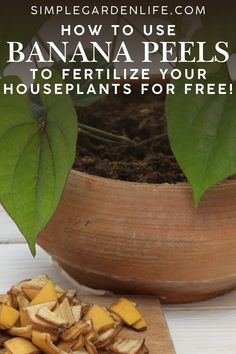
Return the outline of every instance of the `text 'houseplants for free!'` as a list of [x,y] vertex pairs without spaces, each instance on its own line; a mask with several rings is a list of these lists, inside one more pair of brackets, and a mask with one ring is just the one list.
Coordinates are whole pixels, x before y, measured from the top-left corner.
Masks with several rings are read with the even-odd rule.
[[[2,87],[7,84],[22,85],[19,77],[5,75],[10,41],[17,41],[32,54],[29,62],[39,69],[34,81],[35,87],[44,83],[39,53],[47,57],[51,49],[38,33],[45,20],[44,16],[31,18],[24,8],[19,10],[18,17],[12,15],[12,27],[7,26],[5,18],[0,24],[0,68],[2,74],[0,92],[0,195],[1,203],[23,233],[33,253],[35,253],[35,243],[40,232],[39,243],[51,253],[67,271],[84,283],[96,287],[108,288],[112,290],[157,294],[164,300],[172,302],[198,300],[222,293],[236,286],[235,262],[236,248],[235,234],[236,222],[235,214],[236,184],[233,178],[226,180],[236,173],[235,141],[236,125],[235,115],[236,109],[235,90],[233,86],[231,92],[225,95],[191,94],[185,95],[183,91],[183,79],[173,81],[176,87],[176,94],[166,96],[165,111],[170,145],[179,165],[192,188],[194,199],[188,183],[160,184],[132,183],[93,176],[71,169],[75,160],[76,142],[85,133],[93,139],[107,140],[109,146],[122,144],[137,149],[135,138],[120,134],[103,130],[78,122],[75,106],[88,106],[99,100],[106,106],[106,98],[96,95],[85,95],[65,94],[62,86],[62,95],[40,93],[36,96],[29,93],[5,95]],[[217,56],[214,44],[218,41],[229,43],[228,52],[230,58],[235,53],[234,24],[230,15],[233,9],[226,9],[216,23],[215,12],[209,8],[208,14],[201,17],[202,25],[190,34],[194,43],[208,42],[204,53],[210,63],[173,63],[183,74],[186,69],[204,68],[208,72],[204,84],[224,82],[227,86],[232,84],[227,62],[223,63],[222,52],[219,60],[214,60]],[[62,68],[107,68],[113,70],[113,60],[108,62],[99,54],[96,61],[84,62],[80,60],[63,62],[54,52],[53,77],[46,82],[52,84],[63,84],[59,73]],[[171,18],[178,30],[174,40],[179,41],[189,35],[189,24],[177,17]],[[130,19],[122,16],[117,18],[117,24],[130,24]],[[115,37],[111,46],[113,59],[118,45]],[[101,82],[112,84],[112,79],[102,77],[95,85]],[[87,80],[82,80],[84,89],[91,83]],[[91,48],[87,48],[86,55],[91,58]],[[139,26],[134,27],[136,32],[141,36]],[[198,84],[198,78],[194,78],[190,82]],[[72,77],[67,77],[67,83],[73,82]],[[20,25],[27,21],[27,29]]]

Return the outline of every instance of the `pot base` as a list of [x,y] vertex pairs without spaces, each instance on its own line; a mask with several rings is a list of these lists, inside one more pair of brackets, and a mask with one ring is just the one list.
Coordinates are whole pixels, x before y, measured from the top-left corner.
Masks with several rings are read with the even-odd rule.
[[[177,282],[167,281],[166,287],[163,282],[157,282],[152,286],[148,283],[133,280],[127,281],[127,279],[118,279],[105,275],[100,274],[82,269],[75,268],[54,257],[57,262],[70,276],[81,284],[94,289],[103,289],[119,294],[153,295],[158,297],[162,303],[171,304],[180,304],[204,301],[223,295],[231,291],[236,289],[236,281],[235,279],[232,285],[232,281],[227,284],[226,280],[222,280],[222,283],[217,282],[217,287],[215,279],[210,282]],[[209,285],[212,281],[212,286]]]

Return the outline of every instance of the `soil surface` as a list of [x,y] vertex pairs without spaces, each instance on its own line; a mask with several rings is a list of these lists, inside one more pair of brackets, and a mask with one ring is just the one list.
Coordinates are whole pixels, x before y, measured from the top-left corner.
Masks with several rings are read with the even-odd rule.
[[91,174],[109,178],[135,182],[158,183],[174,183],[186,181],[186,179],[179,167],[171,150],[166,132],[166,123],[164,115],[164,103],[165,97],[155,96],[151,94],[147,94],[143,96],[132,95],[128,96],[121,95],[115,96],[110,96],[87,108],[78,109],[78,118],[79,122],[108,132],[125,136],[132,140],[135,144],[121,144],[111,143],[89,137],[85,133],[81,132],[78,137],[77,150],[77,155],[74,167],[77,170]]

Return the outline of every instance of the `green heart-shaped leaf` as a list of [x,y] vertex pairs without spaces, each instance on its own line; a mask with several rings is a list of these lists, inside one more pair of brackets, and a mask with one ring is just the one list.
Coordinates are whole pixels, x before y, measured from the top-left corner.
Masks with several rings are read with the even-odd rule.
[[[232,94],[222,95],[197,95],[193,93],[185,95],[183,90],[184,80],[180,80],[176,83],[176,92],[175,96],[168,96],[166,104],[166,110],[170,143],[179,164],[193,188],[194,198],[196,204],[198,204],[202,196],[207,189],[226,178],[230,176],[236,172],[236,113],[236,92],[234,88]],[[205,84],[209,82],[214,83],[230,83],[229,77],[225,75],[224,79],[219,76],[210,76]],[[198,82],[194,79],[193,84]]]
[[[33,253],[35,253],[35,242],[38,234],[47,223],[55,211],[60,199],[66,179],[74,160],[77,135],[77,117],[70,96],[65,94],[61,95],[40,95],[44,107],[45,115],[38,120],[33,116],[27,95],[3,95],[2,89],[4,83],[17,85],[21,81],[16,77],[8,77],[0,81],[0,94],[1,98],[0,113],[0,154],[1,158],[0,179],[0,199],[7,211],[24,235]],[[61,82],[56,76],[50,83]],[[43,84],[42,80],[38,78],[37,82]]]

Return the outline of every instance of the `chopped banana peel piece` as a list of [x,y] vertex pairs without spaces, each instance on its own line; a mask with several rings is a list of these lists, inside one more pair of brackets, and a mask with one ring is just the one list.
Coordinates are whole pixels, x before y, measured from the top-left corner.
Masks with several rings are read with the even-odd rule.
[[4,328],[7,329],[13,327],[19,318],[20,314],[19,311],[12,307],[4,304],[0,304],[0,327],[4,329]]
[[3,332],[1,332],[0,335],[0,348],[2,348],[5,341],[9,340],[11,337],[7,334]]
[[142,319],[142,316],[137,309],[134,303],[125,298],[121,298],[115,303],[110,306],[110,309],[124,321],[127,325],[131,326],[135,323]]
[[58,316],[53,312],[51,311],[46,307],[41,307],[37,313],[37,317],[39,317],[43,320],[44,320],[49,323],[58,327],[63,328],[69,327],[69,323],[68,323],[64,320]]
[[77,293],[75,289],[69,289],[68,291],[67,289],[66,296],[67,297],[69,301],[71,301],[76,297],[76,293]]
[[32,280],[30,279],[25,279],[27,280],[23,280],[18,283],[14,284],[9,291],[9,293],[18,293],[18,296],[20,292],[21,294],[21,288],[22,284],[25,284],[23,283],[28,282]]
[[116,326],[122,325],[124,323],[122,319],[116,314],[109,309],[108,310],[108,311],[111,317],[113,318],[115,325]]
[[9,329],[7,333],[11,335],[11,336],[27,338],[27,339],[31,339],[32,333],[32,325],[29,325],[25,327],[13,327]]
[[75,343],[73,342],[60,341],[57,346],[57,348],[61,351],[70,352],[73,345]]
[[[77,339],[72,341],[61,341],[57,346],[60,350],[61,351],[72,353],[70,352],[74,353],[75,350],[79,350],[83,348],[85,343],[85,341],[83,336],[81,336]],[[61,354],[61,352],[59,353]]]
[[143,319],[145,318],[142,318],[136,322],[132,325],[132,328],[139,332],[142,332],[146,330],[147,328],[147,324],[145,320]]
[[57,297],[56,290],[55,292],[54,286],[51,280],[49,280],[46,285],[42,288],[36,297],[32,300],[31,305],[35,305],[40,304],[47,302],[53,301],[57,301],[58,298]]
[[69,302],[68,298],[65,298],[62,303],[58,306],[56,308],[54,312],[55,314],[61,318],[67,323],[71,325],[78,321],[76,321],[74,316],[73,313],[72,309]]
[[10,295],[11,301],[11,303],[7,306],[9,306],[17,310],[19,310],[19,307],[17,299],[18,294],[17,296],[13,295]]
[[81,321],[73,326],[69,329],[65,331],[61,334],[61,338],[65,341],[69,341],[77,339],[80,335],[87,335],[90,331],[92,329],[90,325],[88,323],[84,322]]
[[73,351],[82,349],[84,347],[85,343],[85,339],[83,335],[80,335],[78,339],[76,340],[72,346],[72,349]]
[[72,354],[89,354],[89,352],[85,349],[82,349],[74,351],[73,350]]
[[33,326],[33,330],[37,332],[44,333],[48,333],[50,336],[53,343],[58,341],[59,340],[60,332],[55,329],[51,329],[47,328],[34,325]]
[[109,324],[102,327],[98,330],[97,331],[98,334],[101,334],[105,332],[110,329],[112,329],[118,327],[117,324],[112,323],[114,324]]
[[120,331],[128,324],[132,330],[143,331],[147,329],[147,325],[144,319],[137,309],[135,303],[127,299],[122,298],[108,308],[95,304],[90,304],[83,301],[78,298],[75,290],[71,289],[67,291],[56,285],[45,274],[34,279],[25,280],[14,285],[7,294],[0,295],[0,354],[96,354],[100,353],[133,354],[149,354],[144,340],[122,339],[118,337]]
[[88,341],[94,342],[98,337],[98,333],[92,328],[88,334],[87,334],[85,338],[86,338],[87,342]]
[[31,304],[28,306],[22,309],[24,311],[32,312],[33,313],[37,314],[37,313],[41,308],[45,308],[45,307],[49,309],[49,310],[53,310],[55,307],[57,303],[55,302],[57,301],[50,301],[42,303],[35,305],[31,305]]
[[39,293],[41,289],[42,288],[36,288],[25,286],[26,287],[22,287],[22,290],[26,296],[27,296],[28,300],[32,301]]
[[[28,299],[32,301],[39,293],[42,289],[42,287],[38,287],[30,285],[27,284],[27,285],[22,286],[22,290],[27,297]],[[55,290],[57,297],[57,299],[59,299],[64,296],[65,293],[64,290],[57,286],[55,286]]]
[[27,316],[28,320],[29,318],[30,323],[41,327],[50,329],[57,328],[57,326],[49,322],[42,319],[38,316],[38,312],[43,308],[48,308],[46,309],[51,310],[56,306],[56,302],[55,301],[51,301],[49,302],[36,305],[32,305],[25,308],[23,310]]
[[8,294],[0,294],[0,304],[4,304],[8,306],[12,306],[11,300],[11,296]]
[[92,306],[88,303],[82,302],[80,304],[82,307],[82,312],[81,314],[82,318],[85,316],[91,307]]
[[107,326],[112,326],[114,325],[114,321],[113,319],[105,309],[99,305],[95,304],[94,303],[85,316],[84,320],[92,320],[93,324],[95,330],[98,331]]
[[20,309],[20,323],[21,327],[26,327],[32,324],[32,323],[29,318],[26,312],[24,311],[26,310]]
[[49,280],[48,276],[46,275],[40,275],[39,277],[32,279],[30,279],[24,280],[14,285],[9,291],[11,295],[13,295],[17,296],[23,292],[22,288],[28,287],[29,288],[31,287],[35,289],[40,289],[44,287],[47,283]]
[[48,276],[44,274],[43,274],[39,276],[33,279],[32,279],[18,283],[19,284],[21,289],[26,286],[31,287],[39,288],[39,289],[44,287],[48,282],[50,280]]
[[26,296],[25,296],[21,294],[17,296],[17,300],[19,308],[20,309],[26,307],[30,305],[30,303]]
[[140,352],[143,348],[145,344],[145,341],[143,340],[126,339],[118,338],[120,339],[116,339],[115,341],[112,345],[108,347],[108,349],[111,353],[124,354],[140,354]]
[[51,339],[50,334],[46,333],[39,332],[37,331],[33,331],[32,334],[32,341],[34,345],[40,349],[43,353],[50,354],[56,354],[60,353],[60,351],[53,343]]
[[85,347],[87,350],[89,354],[98,354],[98,352],[94,344],[86,339],[85,342]]
[[99,335],[97,339],[93,342],[97,349],[102,349],[106,348],[113,343],[113,341],[117,336],[122,329],[121,325],[120,327],[112,328],[111,328]]
[[4,343],[4,347],[6,348],[9,353],[14,354],[39,354],[40,352],[38,348],[30,341],[26,339],[16,337],[9,340]]
[[71,309],[75,322],[79,322],[81,320],[82,314],[82,306],[80,305],[73,305],[75,306],[71,306]]

